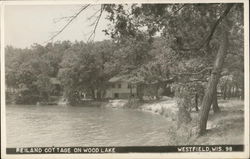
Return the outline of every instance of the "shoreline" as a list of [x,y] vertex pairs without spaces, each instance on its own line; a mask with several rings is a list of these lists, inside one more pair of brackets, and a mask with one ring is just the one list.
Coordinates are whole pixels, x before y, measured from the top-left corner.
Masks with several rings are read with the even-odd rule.
[[131,100],[123,100],[125,99],[117,100],[111,100],[104,106],[107,107],[108,107],[120,109],[134,109],[142,111],[149,112],[155,114],[160,115],[166,118],[171,118],[171,121],[175,121],[178,109],[177,104],[174,98],[164,98],[166,99],[147,101]]
[[[244,100],[237,100],[233,99],[231,100],[218,100],[219,107],[221,108],[221,112],[217,113],[213,113],[212,109],[210,112],[207,125],[207,132],[202,136],[197,136],[196,133],[197,124],[198,120],[198,116],[199,112],[191,111],[190,114],[192,119],[190,123],[183,125],[179,128],[174,126],[173,128],[170,133],[177,134],[175,139],[174,137],[175,144],[185,144],[183,145],[192,144],[196,145],[199,144],[244,144]],[[134,101],[134,103],[129,103],[127,100],[127,104],[123,99],[123,102],[116,101],[115,103],[119,103],[121,105],[111,108],[124,109],[133,109],[148,112],[159,115],[170,121],[175,125],[177,122],[177,113],[178,109],[174,98],[170,99],[156,101],[144,102],[138,102]],[[126,106],[129,104],[133,104],[134,105]],[[109,103],[108,107],[112,106]],[[235,133],[239,134],[237,137]]]

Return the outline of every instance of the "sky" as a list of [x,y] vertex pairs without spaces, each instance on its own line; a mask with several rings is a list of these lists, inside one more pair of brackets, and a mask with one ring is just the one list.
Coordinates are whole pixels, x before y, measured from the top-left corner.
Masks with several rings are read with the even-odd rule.
[[[56,31],[60,30],[67,22],[66,20],[61,20],[57,22],[60,18],[74,15],[81,7],[81,5],[9,5],[5,7],[4,15],[5,37],[5,45],[11,45],[18,48],[29,48],[32,44],[36,43],[44,45]],[[62,33],[53,40],[54,43],[56,41],[69,40],[73,42],[76,40],[79,41],[87,41],[90,35],[94,28],[94,26],[91,26],[96,17],[93,17],[92,20],[87,19],[100,9],[100,5],[95,5],[82,12]],[[108,38],[102,30],[108,28],[109,21],[105,19],[105,11],[101,18],[97,27],[94,41],[100,41]]]

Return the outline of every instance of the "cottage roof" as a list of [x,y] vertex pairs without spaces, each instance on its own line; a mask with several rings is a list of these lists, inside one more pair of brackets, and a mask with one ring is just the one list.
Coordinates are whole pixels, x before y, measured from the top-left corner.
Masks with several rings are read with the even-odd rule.
[[126,78],[125,78],[122,76],[116,76],[112,77],[110,80],[109,78],[109,82],[113,82],[111,83],[118,82],[123,82],[127,81]]
[[155,84],[159,82],[159,80],[162,82],[172,82],[174,79],[174,77],[168,78],[163,78],[156,80],[158,79],[153,79],[149,81],[146,81],[144,77],[135,75],[133,74],[125,74],[127,75],[123,75],[115,76],[110,79],[109,78],[109,82],[113,83],[118,82],[127,82],[133,84],[140,84],[138,83],[147,84]]
[[50,78],[50,82],[53,84],[61,84],[61,82],[56,78]]
[[109,78],[109,82],[113,83],[118,82],[124,82],[133,83],[131,84],[139,83],[140,82],[138,78],[138,77],[132,75],[126,74],[128,75],[123,75],[115,76],[110,79]]

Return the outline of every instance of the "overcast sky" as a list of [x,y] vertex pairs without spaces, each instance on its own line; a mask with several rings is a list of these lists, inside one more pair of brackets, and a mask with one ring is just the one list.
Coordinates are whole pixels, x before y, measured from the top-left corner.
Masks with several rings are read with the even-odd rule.
[[[10,5],[5,7],[5,45],[10,45],[21,48],[30,47],[33,43],[44,44],[53,34],[66,24],[66,20],[62,20],[56,23],[55,22],[58,18],[70,16],[77,12],[82,7],[79,5],[28,5],[10,6]],[[79,40],[87,41],[94,26],[89,26],[92,24],[96,17],[93,18],[91,22],[88,18],[100,9],[100,5],[95,5],[82,12],[78,17],[78,18],[73,21],[58,37],[54,39],[54,42],[58,40],[69,40],[73,42],[76,40],[81,41]],[[106,28],[109,22],[105,18],[106,14],[103,14],[96,31],[95,41],[99,41],[102,40],[110,38],[101,31]]]

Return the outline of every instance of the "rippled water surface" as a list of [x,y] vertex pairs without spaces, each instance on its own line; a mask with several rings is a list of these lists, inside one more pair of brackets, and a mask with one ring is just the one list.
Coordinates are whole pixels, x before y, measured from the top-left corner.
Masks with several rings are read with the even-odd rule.
[[7,114],[6,118],[7,122],[7,147],[30,146],[147,146],[168,145],[170,137],[168,133],[171,124],[164,118],[160,116],[145,112],[127,109],[114,109],[110,108],[88,107],[56,106],[15,105],[7,105],[6,110]]

